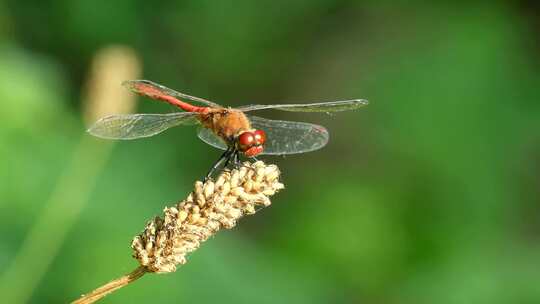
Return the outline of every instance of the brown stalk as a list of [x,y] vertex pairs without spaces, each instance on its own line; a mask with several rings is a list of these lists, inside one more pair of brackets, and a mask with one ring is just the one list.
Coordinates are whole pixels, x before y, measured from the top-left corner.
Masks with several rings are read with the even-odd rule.
[[166,273],[176,271],[178,265],[186,264],[186,255],[195,250],[205,241],[223,228],[229,229],[234,227],[239,219],[246,215],[254,214],[259,208],[271,205],[269,197],[285,187],[279,181],[280,172],[275,165],[265,165],[262,161],[252,163],[245,162],[241,169],[222,172],[216,181],[196,182],[193,190],[186,199],[171,207],[164,208],[164,218],[156,217],[148,222],[144,231],[132,240],[133,257],[137,259],[140,266],[132,272],[108,283],[81,297],[72,303],[84,304],[93,303],[108,294],[138,279],[148,272],[155,273]]
[[138,279],[144,275],[147,272],[145,267],[140,266],[130,273],[114,280],[96,289],[88,294],[82,295],[79,299],[72,302],[74,304],[84,304],[93,303],[118,289],[119,289]]

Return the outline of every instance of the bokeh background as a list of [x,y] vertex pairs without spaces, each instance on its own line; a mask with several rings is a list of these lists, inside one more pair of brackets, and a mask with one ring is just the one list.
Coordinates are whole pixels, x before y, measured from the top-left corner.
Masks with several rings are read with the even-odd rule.
[[102,115],[132,111],[165,113],[175,111],[171,106],[131,96],[119,85],[123,79],[147,78],[178,90],[228,105],[363,98],[371,100],[367,108],[337,115],[265,112],[266,117],[319,123],[331,130],[331,141],[325,149],[304,155],[263,158],[280,166],[287,189],[274,197],[272,206],[242,220],[233,231],[223,231],[190,256],[187,264],[171,275],[150,275],[104,299],[106,303],[540,303],[540,8],[535,1],[489,1],[454,4],[450,2],[312,0],[279,2],[271,1],[0,1],[0,292],[4,303],[64,303],[136,267],[129,246],[131,238],[144,228],[145,222],[186,195],[220,153],[198,140],[192,127],[174,128],[156,137],[130,142],[105,142],[85,134],[86,125]]

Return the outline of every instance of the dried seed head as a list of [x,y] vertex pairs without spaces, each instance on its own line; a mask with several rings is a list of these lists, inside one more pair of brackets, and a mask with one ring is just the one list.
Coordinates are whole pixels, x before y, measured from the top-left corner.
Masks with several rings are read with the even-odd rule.
[[262,161],[253,163],[245,163],[240,169],[221,173],[215,182],[209,181],[203,184],[199,181],[195,183],[193,192],[184,200],[171,207],[164,209],[164,219],[157,217],[148,223],[144,231],[133,239],[132,243],[133,255],[147,271],[161,273],[175,271],[178,264],[186,264],[186,255],[199,247],[200,243],[206,240],[222,228],[231,229],[242,216],[255,213],[257,209],[270,205],[270,197],[285,186],[279,182],[279,169],[274,165],[265,165]]

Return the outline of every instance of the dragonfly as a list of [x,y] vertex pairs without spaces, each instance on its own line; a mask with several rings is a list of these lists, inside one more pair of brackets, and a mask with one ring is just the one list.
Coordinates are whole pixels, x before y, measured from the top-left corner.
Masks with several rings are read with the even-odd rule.
[[224,151],[206,175],[205,180],[210,179],[215,170],[224,163],[225,169],[231,162],[237,166],[241,165],[240,156],[251,158],[261,155],[284,155],[302,153],[318,150],[326,145],[329,139],[329,134],[326,128],[312,123],[267,119],[251,115],[246,112],[270,109],[293,112],[316,112],[329,113],[356,109],[368,104],[367,100],[363,99],[295,104],[246,105],[237,108],[225,107],[208,100],[178,92],[164,86],[148,80],[127,80],[122,85],[132,92],[142,96],[171,104],[183,111],[164,114],[123,114],[107,116],[98,120],[87,131],[92,135],[106,139],[129,140],[153,136],[173,127],[187,125],[199,125],[198,136],[201,140],[210,145]]

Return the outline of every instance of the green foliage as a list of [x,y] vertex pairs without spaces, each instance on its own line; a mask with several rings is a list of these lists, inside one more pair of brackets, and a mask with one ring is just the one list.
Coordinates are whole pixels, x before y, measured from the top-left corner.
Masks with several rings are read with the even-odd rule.
[[[81,88],[94,53],[108,44],[126,44],[137,50],[144,63],[144,77],[182,91],[230,105],[259,102],[367,98],[371,105],[356,112],[333,115],[264,113],[274,117],[318,122],[327,126],[333,136],[327,149],[302,156],[265,159],[279,164],[287,189],[273,198],[274,205],[203,245],[175,275],[149,275],[104,301],[111,303],[139,302],[256,303],[539,303],[538,190],[540,105],[538,47],[531,39],[539,35],[533,25],[538,22],[523,6],[493,3],[462,6],[413,4],[392,5],[359,4],[354,1],[322,1],[268,2],[185,1],[175,2],[109,1],[15,2],[0,5],[0,228],[0,270],[10,266],[30,228],[44,211],[42,207],[73,157],[75,146],[85,134],[80,111]],[[187,126],[145,140],[118,143],[89,198],[89,202],[66,237],[59,252],[35,290],[29,290],[31,303],[66,302],[91,288],[131,270],[136,264],[130,257],[129,242],[149,218],[160,213],[162,208],[185,196],[194,180],[201,177],[219,153],[204,145]],[[171,111],[164,105],[141,100],[140,112]],[[25,282],[14,282],[24,291]],[[80,168],[93,166],[90,160]]]

